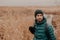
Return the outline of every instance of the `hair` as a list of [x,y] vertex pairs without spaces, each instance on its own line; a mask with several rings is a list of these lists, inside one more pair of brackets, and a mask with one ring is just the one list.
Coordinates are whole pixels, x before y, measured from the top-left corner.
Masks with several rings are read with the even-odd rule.
[[37,14],[42,14],[43,16],[43,11],[38,9],[35,11],[35,18]]

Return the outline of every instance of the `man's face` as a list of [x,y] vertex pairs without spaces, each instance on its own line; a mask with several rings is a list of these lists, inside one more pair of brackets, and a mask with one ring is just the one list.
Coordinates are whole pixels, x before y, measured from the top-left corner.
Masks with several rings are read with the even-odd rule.
[[41,14],[37,14],[36,16],[36,20],[39,22],[43,20],[43,15]]

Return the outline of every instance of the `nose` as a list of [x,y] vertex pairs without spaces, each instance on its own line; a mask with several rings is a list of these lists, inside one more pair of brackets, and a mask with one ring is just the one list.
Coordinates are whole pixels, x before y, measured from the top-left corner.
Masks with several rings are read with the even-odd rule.
[[40,15],[39,18],[41,18]]

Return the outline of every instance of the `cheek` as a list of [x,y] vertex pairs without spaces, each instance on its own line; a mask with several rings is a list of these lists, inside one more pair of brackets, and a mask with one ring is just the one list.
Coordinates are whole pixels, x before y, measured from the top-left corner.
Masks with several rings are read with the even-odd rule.
[[43,16],[40,17],[43,19]]
[[39,19],[39,17],[36,17],[36,19]]
[[42,15],[41,17],[38,18],[43,19]]
[[43,19],[43,17],[40,18]]

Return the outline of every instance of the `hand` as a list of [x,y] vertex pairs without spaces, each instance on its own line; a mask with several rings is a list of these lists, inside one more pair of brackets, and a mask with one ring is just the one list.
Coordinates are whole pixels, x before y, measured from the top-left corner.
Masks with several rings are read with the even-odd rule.
[[30,25],[29,30],[33,35],[35,31],[35,28],[31,26]]

